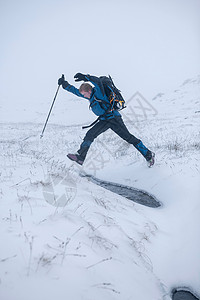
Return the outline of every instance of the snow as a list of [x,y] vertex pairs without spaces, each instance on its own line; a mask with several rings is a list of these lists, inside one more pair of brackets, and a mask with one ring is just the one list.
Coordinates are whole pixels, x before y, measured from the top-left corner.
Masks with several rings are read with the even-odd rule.
[[[66,101],[69,94],[61,89],[42,140],[40,134],[51,103],[41,103],[40,112],[30,105],[30,111],[23,112],[20,107],[11,109],[2,102],[1,107],[4,116],[1,120],[0,160],[1,166],[0,207],[0,226],[1,236],[0,259],[0,300],[49,299],[72,299],[76,300],[103,299],[145,299],[164,300],[169,299],[172,288],[186,286],[200,296],[200,265],[199,202],[200,196],[199,177],[199,160],[200,138],[199,130],[200,76],[188,80],[175,90],[168,93],[161,93],[148,103],[139,99],[143,106],[138,108],[138,99],[132,99],[123,113],[124,120],[131,132],[141,139],[146,145],[156,153],[156,165],[149,169],[141,155],[132,147],[123,141],[111,131],[104,133],[93,143],[83,168],[66,159],[66,154],[77,150],[85,132],[80,128],[84,124],[88,124],[95,119],[85,101],[72,96]],[[78,175],[82,169],[86,172],[102,179],[128,185],[151,193],[162,203],[162,207],[154,209],[137,204],[100,187]],[[52,195],[56,197],[56,204]]]

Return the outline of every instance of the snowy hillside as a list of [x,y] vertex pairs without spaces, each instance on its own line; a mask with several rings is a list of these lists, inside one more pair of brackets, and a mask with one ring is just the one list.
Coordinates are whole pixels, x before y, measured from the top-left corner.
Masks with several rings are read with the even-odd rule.
[[[156,164],[152,169],[147,168],[145,160],[132,147],[123,141],[111,131],[105,132],[93,143],[83,168],[66,159],[66,153],[76,151],[85,133],[81,128],[81,124],[89,124],[95,118],[88,108],[88,104],[82,100],[68,95],[66,91],[61,91],[45,132],[43,139],[39,138],[50,104],[46,102],[42,103],[40,113],[33,109],[20,115],[20,108],[13,109],[13,114],[9,113],[5,103],[1,107],[1,113],[7,114],[1,120],[0,159],[1,170],[0,175],[0,220],[1,236],[0,259],[0,300],[39,300],[46,299],[120,300],[136,299],[164,300],[171,299],[170,294],[173,287],[187,287],[200,296],[200,258],[199,254],[200,238],[199,204],[200,194],[199,182],[200,176],[199,156],[200,150],[200,76],[194,79],[188,80],[175,90],[165,94],[160,93],[151,101],[145,99],[139,92],[127,101],[127,107],[122,114],[125,122],[130,131],[144,142],[144,144],[156,153]],[[150,192],[162,203],[162,207],[154,209],[137,204],[100,187],[79,176],[80,170],[106,180],[120,183]]]

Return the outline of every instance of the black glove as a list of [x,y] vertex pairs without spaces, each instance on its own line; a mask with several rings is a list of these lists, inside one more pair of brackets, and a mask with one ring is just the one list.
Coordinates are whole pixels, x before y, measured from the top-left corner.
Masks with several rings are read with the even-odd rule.
[[62,73],[62,77],[58,79],[58,85],[63,85],[61,86],[65,89],[69,84],[66,80],[65,82],[65,78],[63,74]]
[[62,85],[64,83],[65,79],[64,74],[62,74],[62,77],[58,79],[58,85]]
[[78,73],[74,76],[76,82],[77,81],[88,81],[88,79],[86,79],[86,75],[85,75],[81,73]]

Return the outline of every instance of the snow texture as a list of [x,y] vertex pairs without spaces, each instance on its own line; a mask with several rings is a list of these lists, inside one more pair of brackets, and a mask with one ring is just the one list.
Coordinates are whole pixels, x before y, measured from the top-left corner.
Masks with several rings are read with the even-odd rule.
[[[199,131],[200,101],[200,76],[186,81],[175,90],[167,94],[160,93],[151,101],[147,101],[138,93],[128,101],[127,107],[123,112],[123,118],[129,129],[133,134],[142,139],[143,143],[156,153],[156,164],[152,169],[147,168],[145,160],[133,147],[122,140],[111,131],[106,132],[96,139],[92,145],[85,163],[82,168],[66,159],[66,154],[77,150],[85,132],[81,130],[81,125],[90,123],[94,117],[87,107],[87,102],[72,96],[71,100],[65,101],[66,92],[62,90],[58,93],[59,104],[56,103],[42,140],[40,134],[48,111],[47,104],[41,104],[41,110],[28,112],[19,115],[20,108],[14,108],[6,112],[6,105],[2,104],[1,111],[7,116],[1,120],[0,159],[0,224],[1,236],[0,259],[0,300],[41,300],[45,298],[49,300],[59,299],[88,300],[124,300],[137,299],[168,300],[173,287],[187,287],[200,296],[200,257],[199,253],[200,241],[199,201],[200,197],[199,172],[200,135]],[[78,175],[81,169],[88,173],[102,179],[123,184],[147,191],[161,201],[164,206],[154,209],[137,204],[100,187]]]

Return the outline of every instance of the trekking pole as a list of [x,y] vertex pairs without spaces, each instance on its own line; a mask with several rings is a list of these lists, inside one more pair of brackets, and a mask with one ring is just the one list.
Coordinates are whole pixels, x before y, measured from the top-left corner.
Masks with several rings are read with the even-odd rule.
[[[49,112],[45,123],[41,134],[40,137],[41,138],[42,138],[47,124],[49,118],[53,107],[58,93],[60,86],[60,84],[58,87],[52,103],[51,107]],[[64,74],[62,74],[62,78],[64,78]]]

